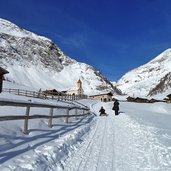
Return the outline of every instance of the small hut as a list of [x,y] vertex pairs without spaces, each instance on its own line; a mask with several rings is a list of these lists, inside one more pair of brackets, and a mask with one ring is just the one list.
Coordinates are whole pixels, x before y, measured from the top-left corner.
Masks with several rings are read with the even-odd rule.
[[0,68],[0,94],[2,91],[2,87],[4,78],[4,74],[10,73],[8,71],[1,67]]

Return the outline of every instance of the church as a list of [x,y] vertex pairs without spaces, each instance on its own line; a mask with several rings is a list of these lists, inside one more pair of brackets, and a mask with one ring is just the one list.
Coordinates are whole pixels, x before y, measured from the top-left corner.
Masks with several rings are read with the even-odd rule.
[[77,88],[76,89],[68,90],[65,92],[66,94],[71,95],[80,95],[80,96],[84,94],[84,91],[82,87],[82,83],[80,79],[77,81]]

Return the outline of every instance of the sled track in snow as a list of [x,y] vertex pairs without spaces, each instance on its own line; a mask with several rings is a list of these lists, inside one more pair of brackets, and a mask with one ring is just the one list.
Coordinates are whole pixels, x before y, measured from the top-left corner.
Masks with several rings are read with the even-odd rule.
[[[89,138],[89,134],[86,138],[88,139],[85,143],[85,139],[82,145],[81,143],[82,148],[78,147],[79,148],[79,152],[78,150],[75,150],[71,156],[70,155],[71,160],[66,159],[66,163],[67,163],[65,166],[65,170],[68,171],[81,171],[79,170],[83,162],[84,158],[85,155],[93,142],[94,138],[97,133],[98,130],[100,126],[98,123],[94,126],[93,125],[94,132],[90,136]],[[72,164],[73,160],[76,161],[78,160],[80,162],[74,162],[75,163],[74,168],[70,168],[70,164],[73,165],[73,162]]]
[[[114,128],[113,128],[113,134],[112,135],[114,136],[112,137],[112,143],[113,143],[112,153],[113,153],[113,158],[112,158],[112,169],[114,171],[116,170],[116,165],[115,165],[115,146],[114,146],[115,145],[115,126],[114,126]],[[113,123],[116,123],[114,122],[114,118],[111,119],[113,120]],[[114,125],[116,125],[114,124]]]
[[93,135],[89,140],[88,144],[87,144],[85,149],[83,153],[81,153],[82,157],[82,158],[76,170],[79,171],[89,171],[91,168],[91,171],[103,171],[101,170],[109,171],[107,170],[114,171],[115,169],[115,164],[114,166],[115,160],[115,154],[114,143],[115,136],[114,125],[114,121],[113,117],[111,118],[107,118],[103,117],[98,119],[101,121],[97,123],[96,130],[95,130]]
[[[82,159],[77,169],[77,171],[85,170],[88,163],[92,158],[90,158],[91,155],[93,151],[92,148],[93,148],[93,144],[97,143],[96,142],[95,140],[96,140],[95,136],[97,136],[97,132],[98,132],[100,128],[99,128],[100,126],[104,127],[104,126],[103,126],[98,123],[98,126],[97,124],[96,129],[87,146],[83,154],[83,156],[86,156],[87,153],[89,155],[85,158],[82,158]],[[103,131],[103,137],[101,141],[100,148],[101,149],[103,138],[104,140],[104,136],[106,131],[106,121],[105,121],[105,129]],[[99,149],[98,159],[97,164],[98,164],[100,156],[100,151]],[[84,164],[83,163],[86,158],[86,160]],[[83,168],[80,167],[84,166],[83,167]],[[96,169],[97,171],[97,168]]]
[[[114,171],[114,155],[115,157],[114,150],[114,119],[112,118],[104,117],[100,117],[98,118],[97,119],[97,124],[93,127],[91,132],[90,133],[80,145],[75,149],[71,155],[67,158],[63,167],[65,171],[90,171],[88,170],[95,171],[99,171],[103,170],[108,171]],[[106,156],[105,158],[104,160],[104,156]]]
[[[104,142],[104,138],[106,134],[106,122],[105,120],[105,125],[103,135],[103,137],[101,141],[100,149],[102,149],[102,146]],[[97,162],[97,166],[96,170],[98,170],[99,164],[100,158],[101,160],[101,154],[102,156],[101,150],[99,150],[99,154]]]
[[[98,170],[99,163],[101,156],[100,157],[101,153],[101,150],[100,149],[102,149],[102,146],[104,139],[106,131],[106,120],[105,121],[104,125],[105,123],[105,125],[101,126],[104,128],[103,133],[103,137],[101,139],[100,147],[98,153],[98,156],[96,162],[97,165],[96,170]],[[93,159],[91,158],[90,157],[93,151],[94,150],[92,150],[91,149],[90,152],[88,156],[89,157],[85,159],[87,159],[84,166],[84,171],[85,169],[88,164],[89,160]],[[88,149],[90,147],[92,149],[93,145],[93,144],[98,143],[93,139],[90,141],[93,143],[90,143],[88,148],[87,149],[87,151],[85,153],[89,152],[88,151]],[[98,126],[100,125],[99,123]],[[98,128],[97,130],[99,130]],[[78,170],[79,171],[79,167]],[[95,138],[95,135],[94,136]]]
[[[106,141],[106,140],[108,141],[112,140],[112,143],[110,144],[114,144],[113,145],[111,149],[111,151],[113,155],[111,165],[112,168],[110,168],[111,171],[115,171],[114,166],[115,158],[114,143],[115,134],[114,129],[112,129],[109,127],[113,124],[109,124],[109,122],[114,121],[112,117],[112,119],[107,119],[105,122],[105,126],[103,134],[103,137],[101,142],[101,146],[99,151],[99,155],[97,165],[98,163],[96,170],[97,171],[102,170],[100,169],[104,167],[102,166],[103,164],[105,168],[105,165],[103,161],[104,155],[103,155],[107,147],[108,149],[108,147],[109,146],[105,145],[105,142],[107,145]],[[109,131],[113,131],[111,132],[112,136],[110,140],[109,139]],[[114,125],[113,126],[114,128]]]

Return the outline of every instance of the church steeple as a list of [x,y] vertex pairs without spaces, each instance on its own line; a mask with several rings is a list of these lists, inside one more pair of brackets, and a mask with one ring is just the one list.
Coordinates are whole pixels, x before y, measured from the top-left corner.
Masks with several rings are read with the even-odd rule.
[[77,85],[78,89],[82,89],[82,83],[80,79],[77,81]]

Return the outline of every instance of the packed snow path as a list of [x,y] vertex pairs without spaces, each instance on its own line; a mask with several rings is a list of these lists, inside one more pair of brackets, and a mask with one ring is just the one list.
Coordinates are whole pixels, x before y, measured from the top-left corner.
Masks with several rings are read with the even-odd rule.
[[[90,171],[99,170],[115,170],[114,161],[114,152],[115,154],[114,147],[114,137],[115,133],[114,132],[115,130],[113,126],[112,120],[106,117],[100,118],[99,117],[97,124],[94,129],[91,133],[85,140],[82,144],[80,149],[79,149],[71,156],[71,160],[69,159],[66,166],[65,170],[72,171],[76,171],[76,170],[80,171],[85,170],[92,170]],[[73,168],[70,167],[72,166]]]
[[[4,129],[1,124],[1,137],[0,141],[1,145],[0,156],[0,170],[5,171],[171,171],[171,105],[163,103],[145,104],[132,103],[124,102],[120,102],[120,113],[117,117],[112,110],[112,103],[97,103],[90,101],[87,102],[91,104],[91,111],[98,115],[96,116],[91,115],[87,117],[74,120],[70,120],[69,124],[66,124],[61,121],[51,129],[47,127],[46,122],[42,121],[40,123],[39,129],[33,129],[28,136],[23,135],[18,129],[14,129],[14,133],[10,128],[16,128],[12,121],[10,123],[9,130]],[[99,116],[99,110],[102,105],[104,107],[108,116]],[[2,144],[4,144],[4,149],[2,148]],[[16,132],[16,136],[12,135]]]
[[[131,118],[123,112],[118,116],[114,116],[114,113],[111,109],[111,104],[100,104],[100,103],[93,107],[95,113],[98,114],[98,109],[99,111],[101,105],[105,106],[106,111],[109,115],[108,117],[104,116],[102,117],[98,116],[96,124],[90,133],[76,150],[70,156],[65,162],[63,166],[65,171],[128,171],[171,171],[171,158],[170,149],[160,143],[155,135],[156,134],[156,130],[153,126],[141,124],[135,120]],[[123,106],[122,109],[129,112],[129,108]]]

